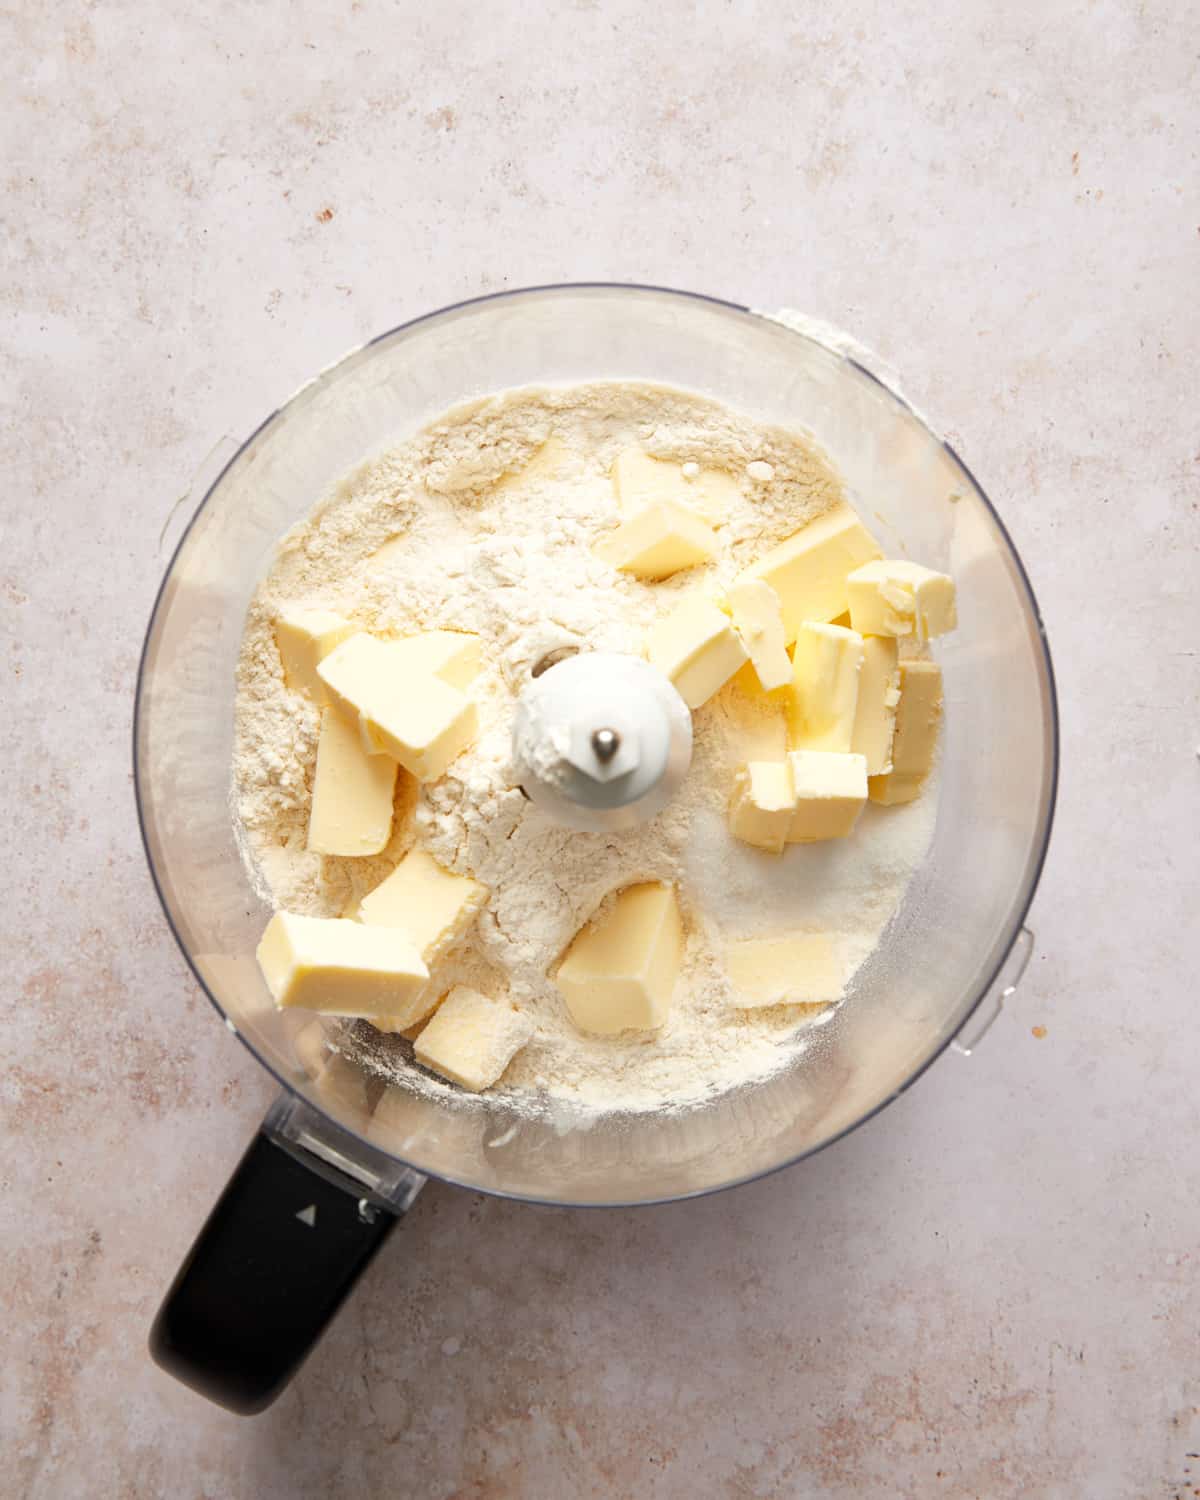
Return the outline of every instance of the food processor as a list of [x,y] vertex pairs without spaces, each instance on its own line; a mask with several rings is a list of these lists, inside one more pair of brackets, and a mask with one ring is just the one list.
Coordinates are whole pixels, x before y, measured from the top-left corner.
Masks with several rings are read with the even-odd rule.
[[[146,853],[165,914],[195,976],[226,1025],[279,1081],[281,1091],[169,1291],[150,1337],[155,1360],[195,1389],[238,1413],[261,1411],[283,1388],[426,1177],[530,1202],[583,1206],[648,1204],[713,1192],[800,1161],[870,1118],[917,1078],[950,1042],[968,1051],[1018,981],[1032,943],[1023,925],[1045,856],[1054,806],[1058,736],[1051,660],[1030,582],[995,510],[955,451],[898,395],[844,349],[770,316],[708,297],[649,287],[585,284],[518,290],[459,304],[393,329],[324,371],[271,416],[223,463],[180,540],[154,606],[138,677],[134,732],[136,797]],[[384,1086],[345,1055],[313,1052],[313,1016],[275,1010],[254,955],[271,910],[251,888],[236,839],[231,804],[235,669],[248,604],[279,540],[353,466],[465,400],[516,386],[631,378],[691,389],[762,421],[810,432],[841,472],[849,496],[890,556],[913,556],[957,580],[959,630],[938,643],[946,703],[933,842],[885,936],[808,1046],[780,1073],[692,1108],[623,1114],[525,1108],[500,1091],[474,1096]]]

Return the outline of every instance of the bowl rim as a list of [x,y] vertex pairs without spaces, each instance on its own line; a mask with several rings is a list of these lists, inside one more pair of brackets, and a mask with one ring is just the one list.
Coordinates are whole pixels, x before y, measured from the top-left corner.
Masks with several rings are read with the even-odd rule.
[[852,353],[831,347],[815,335],[771,315],[725,298],[653,283],[583,280],[507,288],[450,303],[397,324],[355,346],[306,381],[267,415],[234,449],[212,479],[176,541],[156,591],[140,653],[135,685],[132,730],[133,785],[139,832],[150,877],[168,927],[196,983],[221,1020],[288,1096],[324,1117],[325,1113],[264,1057],[229,1017],[200,973],[176,923],[150,848],[148,800],[143,791],[139,748],[144,689],[152,646],[178,559],[198,521],[227,474],[256,440],[309,390],[337,377],[348,365],[379,343],[467,309],[539,294],[614,292],[674,297],[772,323],[790,337],[806,341],[845,361],[899,405],[942,447],[970,482],[1007,550],[1036,633],[1038,666],[1048,729],[1047,775],[1038,838],[1027,865],[1027,889],[1012,913],[1011,930],[958,1025],[895,1090],[854,1121],[819,1144],[766,1167],[716,1184],[663,1195],[583,1201],[513,1191],[446,1174],[435,1174],[392,1153],[340,1121],[332,1122],[373,1152],[380,1152],[423,1176],[502,1199],[546,1206],[590,1209],[648,1207],[704,1197],[769,1178],[829,1148],[876,1117],[917,1082],[951,1046],[995,986],[1021,934],[1042,877],[1055,819],[1060,768],[1061,742],[1057,686],[1044,620],[1027,569],[994,503],[958,452],[905,396]]

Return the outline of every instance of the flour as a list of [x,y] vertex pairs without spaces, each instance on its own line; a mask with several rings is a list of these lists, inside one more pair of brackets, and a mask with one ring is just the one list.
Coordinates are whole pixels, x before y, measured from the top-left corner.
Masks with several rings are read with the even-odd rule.
[[[548,654],[573,649],[639,653],[649,623],[687,589],[726,584],[742,567],[843,496],[840,481],[824,455],[803,435],[755,423],[701,397],[647,384],[605,383],[509,392],[462,408],[348,475],[283,542],[250,607],[238,673],[234,778],[235,815],[251,879],[264,898],[288,911],[335,916],[384,878],[407,848],[419,843],[447,867],[487,883],[492,893],[476,931],[442,976],[510,999],[535,1022],[535,1037],[508,1069],[500,1089],[520,1099],[562,1098],[590,1109],[642,1109],[693,1103],[782,1067],[805,1041],[804,1014],[798,1006],[746,1012],[732,1007],[720,952],[729,939],[814,926],[830,932],[850,974],[875,945],[929,843],[935,800],[932,790],[908,808],[867,810],[855,838],[835,846],[794,847],[778,859],[738,845],[727,833],[725,811],[734,772],[750,755],[782,753],[781,725],[771,713],[729,686],[694,715],[693,764],[681,789],[658,817],[629,833],[591,834],[561,828],[524,797],[510,760],[513,699]],[[393,840],[371,859],[321,858],[304,848],[318,725],[317,710],[284,686],[271,621],[283,605],[331,608],[382,636],[444,627],[480,635],[484,669],[474,689],[482,723],[477,741],[439,781],[420,787],[401,775]],[[688,933],[685,965],[666,1026],[656,1033],[590,1038],[574,1030],[549,973],[571,938],[617,888],[654,878],[676,883]],[[619,520],[609,473],[618,451],[636,443],[655,456],[733,474],[740,486],[722,522],[720,562],[648,586],[594,558],[590,543]],[[365,1048],[367,1063],[409,1087],[442,1090],[391,1044]]]

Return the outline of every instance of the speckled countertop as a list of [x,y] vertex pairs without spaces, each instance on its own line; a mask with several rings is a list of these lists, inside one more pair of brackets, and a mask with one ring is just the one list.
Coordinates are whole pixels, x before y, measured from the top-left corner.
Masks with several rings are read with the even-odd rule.
[[[1180,3],[753,4],[315,4],[104,7],[10,6],[0,23],[5,114],[0,649],[3,653],[3,1101],[1,1491],[16,1496],[483,1497],[1164,1497],[1200,1494],[1200,1104],[1196,1012],[1200,716],[1197,707],[1200,318],[1200,22]],[[1067,749],[1057,832],[1033,914],[1038,950],[1019,996],[972,1059],[950,1055],[885,1115],[801,1169],[711,1200],[640,1212],[543,1212],[431,1185],[291,1391],[259,1421],[227,1417],[156,1372],[143,1349],[155,1304],[272,1092],[190,983],[156,906],[135,829],[128,748],[133,679],[169,512],[221,434],[242,435],[307,376],[361,339],[433,306],[505,286],[584,277],[656,281],[809,312],[855,331],[900,370],[998,500],[1038,588],[1058,666]]]

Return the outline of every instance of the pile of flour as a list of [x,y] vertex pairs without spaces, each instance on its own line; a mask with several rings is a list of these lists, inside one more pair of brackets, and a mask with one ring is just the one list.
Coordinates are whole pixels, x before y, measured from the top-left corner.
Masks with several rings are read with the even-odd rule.
[[[601,382],[573,387],[520,389],[465,406],[351,473],[287,536],[251,604],[239,663],[233,797],[242,848],[254,886],[274,907],[332,917],[384,878],[409,846],[420,844],[447,867],[487,883],[492,894],[473,937],[445,970],[445,979],[507,996],[537,1023],[535,1037],[510,1066],[500,1089],[535,1100],[554,1096],[589,1108],[632,1110],[693,1103],[776,1070],[804,1043],[805,1015],[798,1006],[746,1012],[732,1007],[720,954],[727,940],[809,929],[829,934],[849,976],[875,946],[929,844],[936,802],[934,787],[907,808],[868,808],[853,839],[767,856],[730,838],[725,815],[734,772],[749,756],[781,754],[775,723],[731,686],[695,713],[693,763],[681,791],[657,818],[633,832],[605,835],[569,831],[548,820],[518,789],[509,759],[513,700],[542,658],[563,647],[640,653],[647,626],[685,590],[726,583],[749,562],[842,497],[841,482],[827,459],[804,435],[758,424],[696,394],[639,383]],[[316,709],[284,685],[271,621],[282,606],[333,608],[371,632],[392,636],[440,627],[479,635],[485,669],[472,691],[480,705],[481,735],[441,780],[418,789],[401,775],[394,835],[386,851],[371,859],[322,858],[304,848],[319,719]],[[667,1024],[659,1032],[613,1037],[588,1037],[574,1029],[548,972],[577,931],[620,887],[651,878],[676,884],[688,932],[685,963]],[[590,543],[619,519],[609,473],[617,453],[634,443],[657,457],[727,471],[740,486],[721,527],[720,563],[648,586],[593,558]],[[373,1065],[409,1087],[431,1087],[429,1079],[392,1045],[373,1054]]]

